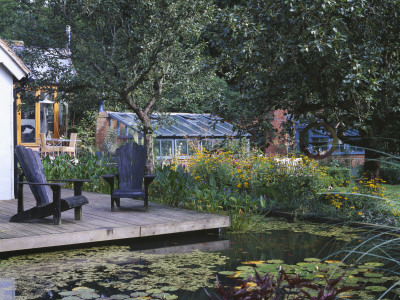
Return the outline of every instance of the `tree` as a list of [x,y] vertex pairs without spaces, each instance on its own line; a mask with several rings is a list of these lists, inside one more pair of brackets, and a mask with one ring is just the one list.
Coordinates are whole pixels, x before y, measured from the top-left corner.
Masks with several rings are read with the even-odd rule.
[[[400,108],[400,60],[400,41],[397,37],[397,31],[400,26],[400,2],[393,0],[389,1],[359,0],[352,1],[310,0],[301,1],[291,0],[272,1],[250,0],[221,11],[218,17],[218,26],[216,26],[214,42],[220,53],[220,65],[225,75],[241,91],[241,112],[246,105],[260,120],[270,110],[280,108],[288,110],[291,120],[322,121],[336,125],[340,137],[344,142],[366,148],[365,170],[378,176],[380,152],[399,153],[397,143],[400,132],[399,114]],[[359,131],[360,139],[349,139],[343,134],[348,128]]]
[[[29,22],[39,24],[36,15],[44,15],[48,18],[38,26],[30,26],[30,28],[39,28],[34,40],[25,34],[26,38],[36,45],[40,44],[54,47],[59,44],[59,36],[66,37],[63,33],[66,24],[72,28],[71,49],[73,62],[78,72],[78,76],[59,89],[72,93],[75,99],[84,96],[94,99],[101,99],[104,93],[106,101],[130,109],[135,112],[141,122],[145,138],[145,145],[149,150],[149,158],[146,166],[149,171],[153,171],[151,114],[155,109],[164,107],[166,98],[177,85],[190,80],[206,68],[202,56],[205,44],[201,41],[201,33],[210,21],[213,13],[213,7],[207,0],[165,0],[155,1],[147,0],[63,1],[54,0],[42,2],[33,17],[28,18],[23,28],[29,28]],[[38,7],[37,2],[33,2],[31,7]],[[32,10],[27,10],[26,14],[32,14]],[[44,25],[50,20],[51,26]],[[46,30],[53,32],[48,36]]]
[[17,16],[18,2],[14,0],[0,0],[0,38],[5,39],[10,39],[14,38],[12,36],[13,22]]

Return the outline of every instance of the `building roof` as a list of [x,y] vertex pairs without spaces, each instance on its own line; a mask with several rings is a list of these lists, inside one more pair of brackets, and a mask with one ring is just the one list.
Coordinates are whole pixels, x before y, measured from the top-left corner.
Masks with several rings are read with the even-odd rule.
[[20,80],[31,72],[29,69],[24,63],[15,53],[8,45],[4,40],[0,39],[0,64],[4,65],[9,71],[17,80]]
[[[223,121],[221,118],[208,114],[173,113],[168,113],[164,119],[164,115],[156,114],[152,114],[151,116],[154,132],[158,138],[193,138],[197,137],[218,138],[233,137],[237,138],[250,136],[248,133],[242,134],[233,129],[233,125]],[[109,117],[137,131],[139,127],[138,119],[135,113],[119,112],[107,112]]]

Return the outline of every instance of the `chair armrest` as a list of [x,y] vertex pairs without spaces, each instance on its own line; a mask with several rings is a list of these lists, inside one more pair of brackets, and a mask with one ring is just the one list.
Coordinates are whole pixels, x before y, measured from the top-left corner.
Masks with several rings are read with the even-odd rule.
[[114,177],[117,177],[118,178],[117,174],[106,174],[101,176],[110,186],[111,187],[111,191],[113,191],[114,187]]
[[55,179],[50,181],[72,182],[73,182],[74,194],[74,196],[78,196],[82,195],[82,187],[85,182],[90,182],[90,180],[84,179]]
[[147,185],[151,183],[153,183],[151,182],[155,179],[156,175],[154,174],[148,174],[144,175],[145,186],[146,185]]
[[89,182],[92,180],[84,179],[50,179],[52,180],[48,180],[46,181],[61,182],[83,182],[81,183],[85,182]]
[[52,186],[58,186],[60,187],[65,185],[65,183],[40,183],[24,182],[17,182],[20,184],[38,185],[46,185],[51,187]]
[[102,178],[106,180],[106,179],[115,177],[118,175],[116,174],[105,174],[101,176]]

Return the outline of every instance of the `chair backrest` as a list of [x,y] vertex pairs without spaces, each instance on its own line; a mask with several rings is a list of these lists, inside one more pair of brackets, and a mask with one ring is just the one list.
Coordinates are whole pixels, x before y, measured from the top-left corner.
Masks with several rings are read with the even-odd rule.
[[[38,183],[47,183],[39,153],[38,152],[20,145],[15,147],[15,153],[24,174],[27,182]],[[52,198],[52,194],[51,190],[49,186],[41,185],[30,185],[31,190],[36,200],[37,206],[42,206],[51,203]]]
[[145,167],[147,156],[147,151],[145,147],[141,145],[134,143],[127,143],[116,150],[117,161],[118,165],[119,181],[119,189],[125,190],[130,189],[142,189]]
[[45,147],[46,145],[46,138],[44,133],[41,133],[39,134],[40,138],[40,143],[41,147]]
[[75,147],[77,138],[77,133],[71,133],[70,138],[71,141],[69,143],[69,147]]
[[46,142],[46,137],[45,133],[41,133],[39,134],[40,138],[40,143],[41,151],[43,152],[52,151],[52,147],[48,146]]

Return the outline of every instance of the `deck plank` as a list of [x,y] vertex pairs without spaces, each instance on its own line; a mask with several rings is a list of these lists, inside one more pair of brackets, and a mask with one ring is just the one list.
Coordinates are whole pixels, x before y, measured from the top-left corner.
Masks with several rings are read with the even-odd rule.
[[[17,210],[17,200],[0,201],[0,253],[3,252],[87,243],[132,238],[137,238],[192,231],[214,229],[230,226],[230,217],[193,211],[172,207],[150,202],[148,212],[144,212],[144,205],[143,200],[121,199],[121,207],[111,212],[110,205],[110,196],[104,194],[84,192],[85,196],[89,199],[89,204],[83,207],[82,221],[74,221],[74,211],[70,210],[62,213],[62,225],[53,225],[52,217],[21,223],[10,223],[9,219]],[[24,189],[25,209],[36,205],[30,189]],[[68,189],[62,189],[62,197],[68,197],[73,195],[73,191]]]

